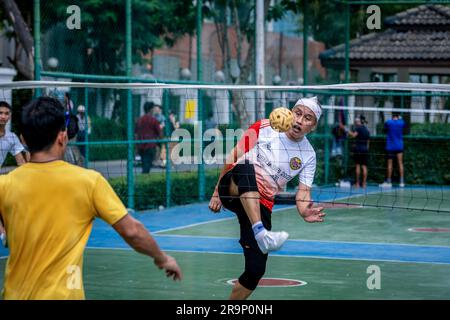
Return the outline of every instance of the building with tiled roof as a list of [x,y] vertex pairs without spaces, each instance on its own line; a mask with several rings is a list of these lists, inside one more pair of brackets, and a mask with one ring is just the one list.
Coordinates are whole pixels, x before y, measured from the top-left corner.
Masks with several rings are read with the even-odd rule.
[[[363,71],[362,78],[358,75],[358,81],[369,81],[367,73],[390,74],[398,74],[398,81],[410,81],[409,74],[450,74],[450,7],[439,5],[423,5],[386,18],[384,22],[389,28],[382,32],[374,32],[351,40],[349,58],[352,71]],[[322,52],[319,56],[323,66],[327,68],[342,69],[344,65],[345,55],[345,43]]]
[[[388,81],[427,83],[450,83],[450,7],[442,5],[422,5],[386,18],[383,23],[388,28],[384,31],[371,33],[357,38],[350,41],[349,57],[351,76],[351,80],[359,82]],[[389,107],[423,109],[442,109],[446,103],[445,98],[435,97],[430,98],[420,97],[412,97],[396,98],[390,97],[382,102],[384,107]],[[341,44],[320,53],[319,57],[323,67],[330,69],[344,70],[345,62],[345,44]],[[381,107],[380,100],[370,96],[356,97],[353,101],[354,105]],[[412,120],[409,114],[405,114],[408,122],[417,122],[438,121],[437,117],[429,117],[423,114],[416,114]],[[378,113],[365,113],[370,125],[371,132],[376,133],[375,124],[380,122]],[[384,113],[384,118],[389,118],[391,113]]]

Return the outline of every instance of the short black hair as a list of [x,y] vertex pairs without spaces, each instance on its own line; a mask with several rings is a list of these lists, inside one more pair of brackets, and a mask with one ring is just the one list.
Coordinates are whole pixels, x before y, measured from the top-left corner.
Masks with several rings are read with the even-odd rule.
[[11,106],[8,102],[4,101],[0,101],[0,107],[5,107],[9,109],[11,111],[12,111],[12,107]]
[[399,117],[400,115],[400,113],[399,112],[395,112],[395,110],[392,114],[392,117]]
[[60,131],[66,130],[66,115],[64,107],[59,100],[49,97],[40,97],[29,102],[24,108],[22,113],[21,132],[24,138],[29,151],[32,152],[46,151],[53,145]]
[[359,118],[362,124],[366,124],[369,122],[366,121],[366,117],[365,116],[361,114],[360,116],[359,114]]
[[147,113],[151,111],[155,105],[154,103],[150,101],[151,102],[145,102],[144,107],[144,112]]

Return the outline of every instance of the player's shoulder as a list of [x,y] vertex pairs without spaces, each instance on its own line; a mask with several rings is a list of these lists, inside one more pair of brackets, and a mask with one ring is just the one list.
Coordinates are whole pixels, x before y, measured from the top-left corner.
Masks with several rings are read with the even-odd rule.
[[64,170],[68,173],[75,177],[77,177],[80,179],[85,179],[94,181],[98,179],[101,175],[100,173],[94,170],[82,167],[66,162],[64,162]]
[[263,128],[270,127],[270,120],[268,119],[263,119],[259,121],[260,123],[260,127]]
[[270,123],[269,119],[260,119],[262,120],[258,120],[252,124],[249,128],[249,129],[253,129],[258,130],[263,129],[269,127],[270,127]]
[[306,136],[305,136],[300,143],[300,145],[302,153],[311,155],[309,156],[311,157],[316,157],[316,153],[313,146],[312,145]]
[[302,148],[303,147],[307,147],[309,149],[314,150],[314,149],[308,138],[306,136],[302,139],[301,144],[303,144]]
[[6,131],[3,137],[3,140],[12,141],[14,141],[18,139],[17,135],[13,132],[10,131]]
[[17,137],[17,136],[14,132],[10,131],[6,131],[4,136],[7,137]]

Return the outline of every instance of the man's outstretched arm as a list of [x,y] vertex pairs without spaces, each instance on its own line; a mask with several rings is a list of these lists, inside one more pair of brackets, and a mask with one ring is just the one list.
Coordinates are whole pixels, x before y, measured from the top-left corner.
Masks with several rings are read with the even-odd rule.
[[300,183],[298,190],[296,194],[296,203],[297,209],[300,215],[305,221],[310,223],[319,222],[324,222],[323,217],[326,215],[323,212],[323,207],[313,207],[313,203],[311,200],[311,188],[304,184]]
[[131,247],[138,252],[144,254],[153,258],[156,266],[165,270],[168,277],[171,277],[175,280],[182,280],[182,272],[175,259],[162,251],[159,247],[157,243],[141,222],[140,222],[128,214],[112,226]]

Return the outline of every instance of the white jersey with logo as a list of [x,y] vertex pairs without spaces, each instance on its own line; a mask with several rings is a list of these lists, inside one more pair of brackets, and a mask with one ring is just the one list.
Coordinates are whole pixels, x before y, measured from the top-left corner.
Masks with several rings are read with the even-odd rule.
[[285,187],[287,183],[298,175],[300,183],[312,187],[316,166],[316,156],[315,151],[306,137],[297,142],[288,138],[285,133],[277,132],[271,128],[268,118],[255,123],[247,130],[242,138],[238,143],[238,147],[245,152],[232,167],[241,162],[247,160],[254,165],[258,188],[261,195],[261,203],[270,209],[273,207],[274,196]]

